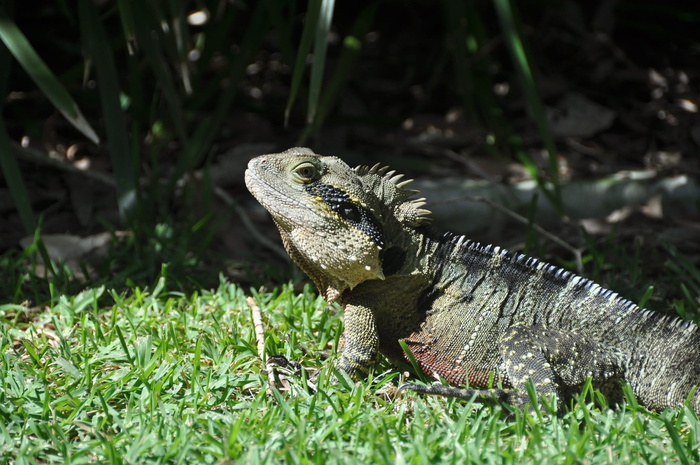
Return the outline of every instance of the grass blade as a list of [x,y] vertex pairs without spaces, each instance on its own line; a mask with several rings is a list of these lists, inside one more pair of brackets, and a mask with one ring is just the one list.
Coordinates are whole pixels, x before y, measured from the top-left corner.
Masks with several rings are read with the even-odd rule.
[[346,83],[352,76],[361,52],[363,39],[374,24],[374,19],[380,3],[372,3],[363,10],[358,16],[350,31],[343,41],[343,49],[335,67],[335,71],[328,81],[322,96],[313,122],[304,129],[298,140],[298,145],[305,145],[307,139],[321,127],[330,110],[334,105]]
[[74,127],[95,143],[99,143],[99,138],[89,123],[84,117],[74,100],[30,44],[26,37],[6,14],[0,10],[0,39],[44,94]]
[[[31,235],[36,229],[37,223],[27,191],[16,159],[14,156],[9,137],[3,120],[0,117],[0,173],[3,174],[26,234]],[[0,95],[6,95],[7,85],[9,78],[11,58],[6,48],[0,48]]]
[[412,367],[414,371],[421,381],[427,384],[431,383],[432,381],[423,371],[416,359],[407,343],[402,339],[397,341],[408,358]]
[[311,49],[314,33],[317,24],[321,6],[321,0],[310,0],[307,11],[307,15],[294,66],[287,105],[285,111],[285,126],[287,126],[290,113],[300,88],[305,69],[306,58]]
[[37,224],[36,219],[22,177],[18,164],[13,154],[13,150],[10,144],[10,140],[6,131],[4,121],[0,118],[0,170],[3,174],[26,234],[33,234]]
[[138,165],[132,155],[126,123],[120,104],[120,91],[114,57],[104,28],[93,3],[88,0],[80,0],[80,18],[83,40],[87,54],[94,64],[99,85],[98,87],[107,135],[107,142],[115,176],[118,204],[122,221],[126,222],[136,206],[136,175],[134,167]]
[[194,132],[192,136],[183,149],[183,155],[179,158],[175,169],[171,177],[168,192],[172,192],[175,182],[187,171],[198,164],[206,154],[220,131],[222,123],[228,115],[240,82],[253,55],[259,48],[269,28],[269,20],[268,8],[272,1],[265,0],[258,3],[254,14],[240,48],[241,52],[231,70],[228,78],[229,82],[217,100],[216,106],[210,117],[203,119]]
[[313,58],[311,68],[310,85],[308,103],[307,123],[312,124],[315,119],[320,96],[328,44],[328,35],[332,18],[335,0],[322,0],[319,13],[319,20],[316,26]]
[[170,7],[170,21],[172,30],[171,35],[171,55],[170,62],[177,65],[184,90],[187,95],[192,95],[193,91],[192,86],[192,78],[189,63],[187,58],[188,46],[190,42],[189,29],[186,21],[185,2],[178,0],[170,0],[168,3]]
[[163,56],[159,30],[160,24],[149,9],[149,4],[136,2],[131,4],[136,8],[133,18],[137,40],[156,78],[157,82],[170,109],[169,116],[177,136],[184,143],[187,139],[186,135],[185,122],[182,106],[182,102],[169,66],[167,57]]
[[452,56],[453,66],[461,88],[460,95],[465,109],[473,120],[477,121],[487,133],[485,140],[485,149],[497,157],[505,153],[517,154],[523,150],[520,138],[516,136],[511,124],[500,105],[493,91],[494,83],[490,69],[492,65],[489,50],[493,35],[486,30],[482,13],[475,1],[449,0],[444,3],[446,15],[446,24],[453,48]]
[[661,417],[664,423],[667,431],[671,439],[671,443],[680,461],[684,465],[689,465],[692,463],[686,453],[686,449],[678,433],[678,430],[668,418],[669,417]]
[[527,56],[521,33],[518,26],[519,22],[516,17],[516,13],[509,0],[495,0],[493,1],[504,35],[506,44],[510,52],[513,63],[527,102],[549,157],[549,175],[553,185],[551,189],[547,187],[540,176],[536,176],[539,186],[556,209],[561,213],[562,211],[561,201],[559,193],[558,177],[557,150],[547,121],[545,117],[544,107],[537,88],[531,66]]
[[134,55],[135,53],[136,36],[132,10],[131,7],[131,2],[128,0],[117,0],[117,5],[119,12],[119,16],[127,48],[130,55]]

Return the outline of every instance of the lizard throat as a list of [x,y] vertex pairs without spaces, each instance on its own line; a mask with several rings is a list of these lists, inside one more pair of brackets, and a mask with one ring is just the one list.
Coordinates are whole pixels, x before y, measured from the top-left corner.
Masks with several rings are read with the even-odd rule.
[[314,196],[319,198],[350,225],[367,235],[370,240],[380,248],[385,247],[384,235],[379,223],[371,211],[354,202],[346,192],[340,189],[320,181],[317,181],[305,186],[306,192]]

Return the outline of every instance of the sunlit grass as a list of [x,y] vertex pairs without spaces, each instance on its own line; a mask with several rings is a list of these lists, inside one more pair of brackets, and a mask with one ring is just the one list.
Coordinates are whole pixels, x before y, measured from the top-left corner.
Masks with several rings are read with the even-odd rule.
[[698,461],[698,416],[687,408],[652,414],[637,406],[603,411],[582,400],[561,417],[534,412],[523,413],[503,407],[407,394],[397,397],[386,383],[399,383],[397,370],[384,361],[370,380],[356,385],[329,384],[329,364],[320,353],[334,347],[341,324],[338,309],[329,307],[308,288],[296,295],[288,285],[276,292],[253,293],[266,325],[266,348],[268,355],[283,355],[309,368],[324,367],[317,393],[307,389],[302,378],[290,377],[291,390],[282,392],[270,388],[258,356],[246,293],[234,284],[222,281],[218,289],[186,295],[166,291],[166,284],[162,279],[151,289],[135,289],[118,294],[102,287],[59,298],[48,308],[28,308],[21,305],[0,305],[2,324],[0,331],[0,456],[5,463],[364,463],[606,463],[622,461],[636,463],[688,463]]

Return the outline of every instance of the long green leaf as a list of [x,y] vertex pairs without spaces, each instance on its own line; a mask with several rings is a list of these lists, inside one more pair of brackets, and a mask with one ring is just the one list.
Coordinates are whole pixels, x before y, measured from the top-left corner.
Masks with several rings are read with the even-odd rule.
[[83,115],[74,100],[30,44],[26,37],[6,14],[0,10],[0,39],[44,94],[69,122],[87,137],[95,143],[99,143],[99,138]]
[[133,2],[134,10],[134,23],[138,44],[141,48],[156,78],[170,109],[170,117],[179,140],[185,142],[187,138],[186,128],[181,99],[176,87],[170,66],[164,54],[159,32],[160,24],[154,16],[146,2]]
[[106,33],[93,2],[89,0],[80,0],[80,19],[85,47],[88,55],[95,66],[100,97],[107,135],[107,141],[115,177],[119,210],[122,221],[126,222],[136,205],[136,184],[135,161],[131,151],[126,123],[120,104],[120,90],[118,80],[118,74],[113,55]]
[[492,41],[492,34],[486,30],[483,16],[477,1],[448,0],[444,4],[447,30],[453,50],[452,59],[460,90],[459,94],[469,118],[479,123],[488,134],[485,138],[484,148],[495,156],[501,156],[504,152],[509,153],[522,151],[521,143],[493,92],[494,83],[490,69],[492,62],[487,51]]
[[362,40],[374,24],[374,19],[379,6],[379,2],[373,2],[360,13],[343,42],[343,48],[332,75],[327,84],[319,103],[316,116],[312,124],[306,126],[298,141],[298,145],[304,145],[307,139],[320,128],[331,109],[335,104],[342,90],[347,82],[352,76],[362,49]]
[[494,4],[505,38],[505,42],[510,52],[513,63],[527,102],[549,157],[549,175],[553,183],[552,189],[547,188],[543,180],[537,177],[538,184],[557,210],[562,213],[561,199],[559,193],[557,151],[545,114],[544,107],[538,91],[530,62],[527,56],[525,46],[518,25],[514,8],[509,0],[493,0]]
[[130,0],[117,0],[117,4],[119,11],[119,18],[121,23],[125,41],[130,55],[135,55],[135,50],[136,36],[132,10]]
[[25,231],[28,234],[32,234],[36,227],[36,220],[22,177],[19,167],[15,158],[5,126],[4,121],[0,118],[0,170],[4,176],[6,182]]
[[[295,53],[294,49],[295,37],[295,23],[288,19],[297,16],[296,12],[297,2],[286,1],[287,5],[283,2],[277,2],[269,5],[268,11],[271,27],[278,39],[277,39],[281,54],[285,63],[291,63],[295,62]],[[303,70],[303,60],[301,66]]]
[[184,148],[183,153],[179,158],[172,176],[169,181],[168,192],[172,192],[174,185],[184,173],[200,162],[211,146],[229,112],[238,88],[238,84],[244,75],[246,67],[250,62],[254,54],[259,48],[269,28],[268,6],[274,0],[263,0],[257,3],[255,12],[252,17],[240,48],[241,53],[232,67],[229,76],[229,83],[220,96],[211,117],[205,118],[198,126]]
[[473,38],[475,34],[474,28],[479,24],[480,17],[468,18],[467,13],[468,2],[461,0],[448,0],[443,3],[445,11],[446,31],[452,39],[452,58],[457,79],[461,90],[460,94],[462,98],[464,107],[470,117],[480,122],[481,126],[488,127],[488,122],[483,120],[482,112],[477,103],[478,96],[482,93],[475,91],[475,67],[469,52],[475,53],[478,44],[477,40]]
[[306,59],[311,49],[321,7],[321,0],[311,0],[308,5],[306,19],[295,61],[289,95],[285,112],[285,126],[287,125],[291,109],[299,92],[306,65]]
[[[32,234],[36,229],[36,219],[22,177],[17,161],[14,156],[9,137],[5,127],[4,121],[0,117],[0,172],[4,177],[18,213],[26,234]],[[11,63],[11,57],[6,48],[0,46],[0,95],[6,95]],[[0,102],[0,109],[3,107]]]
[[318,23],[316,29],[313,59],[311,67],[310,87],[309,92],[307,123],[312,124],[315,119],[318,103],[320,97],[328,43],[328,35],[330,28],[334,7],[335,0],[322,0]]
[[190,40],[189,30],[186,20],[187,15],[185,11],[186,3],[180,0],[170,0],[168,3],[170,7],[170,21],[172,30],[170,35],[171,39],[171,62],[177,63],[183,87],[187,95],[191,95],[193,91],[192,86],[192,77],[190,71],[189,61],[187,57]]

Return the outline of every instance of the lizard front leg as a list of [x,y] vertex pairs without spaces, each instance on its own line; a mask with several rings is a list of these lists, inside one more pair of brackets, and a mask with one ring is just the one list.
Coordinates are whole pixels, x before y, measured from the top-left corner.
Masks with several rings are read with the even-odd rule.
[[345,345],[336,364],[337,368],[347,373],[354,379],[366,378],[370,368],[376,361],[379,345],[379,338],[374,313],[367,306],[347,304],[344,310],[345,327],[343,335],[345,341]]
[[414,309],[418,298],[429,284],[422,275],[393,275],[381,280],[369,280],[359,285],[346,295],[343,302],[345,329],[343,334],[345,345],[336,366],[356,379],[366,377],[370,368],[376,361],[379,349],[390,358],[400,358],[402,352],[397,340],[418,330],[423,320],[415,315]]

